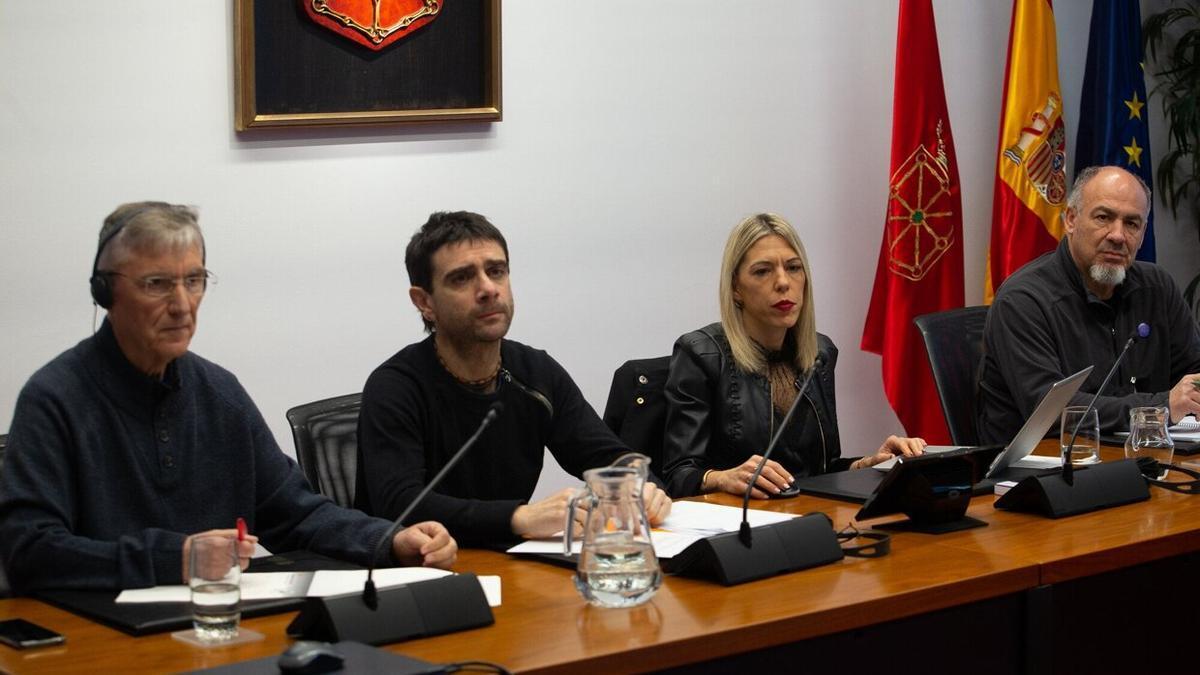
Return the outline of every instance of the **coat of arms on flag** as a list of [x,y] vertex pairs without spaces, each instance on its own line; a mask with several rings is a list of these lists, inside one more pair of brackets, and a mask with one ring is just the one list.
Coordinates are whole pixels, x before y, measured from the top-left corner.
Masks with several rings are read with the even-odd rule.
[[300,0],[308,16],[318,24],[373,50],[378,51],[411,34],[419,28],[434,20],[441,11],[444,0]]
[[1042,110],[1032,114],[1032,122],[1021,129],[1021,134],[1015,143],[1004,150],[1003,157],[1018,165],[1024,164],[1026,174],[1041,196],[1052,205],[1061,205],[1066,197],[1065,165],[1066,157],[1064,124],[1060,113],[1061,103],[1055,93],[1051,91]]
[[887,223],[890,272],[913,281],[922,280],[955,241],[957,223],[951,191],[952,186],[942,133],[942,121],[938,120],[936,129],[937,141],[937,155],[932,154],[924,145],[919,145],[891,176]]

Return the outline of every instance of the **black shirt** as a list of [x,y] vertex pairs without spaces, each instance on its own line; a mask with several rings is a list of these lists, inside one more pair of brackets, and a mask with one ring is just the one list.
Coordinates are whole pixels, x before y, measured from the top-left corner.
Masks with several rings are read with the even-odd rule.
[[607,465],[629,450],[602,422],[565,370],[545,352],[507,339],[501,343],[502,369],[496,390],[487,394],[471,390],[458,383],[439,363],[431,337],[404,348],[375,370],[365,384],[358,431],[359,453],[356,505],[368,513],[395,519],[477,428],[493,402],[502,401],[504,409],[498,419],[486,429],[477,442],[409,518],[413,522],[430,519],[442,522],[462,545],[487,545],[512,540],[511,517],[516,508],[529,500],[539,479],[547,446],[562,468],[578,478],[585,469]]
[[1134,344],[1096,405],[1102,432],[1128,428],[1129,409],[1141,406],[1166,406],[1170,389],[1185,375],[1200,372],[1200,332],[1173,280],[1157,265],[1135,261],[1109,301],[1100,300],[1088,290],[1064,239],[1057,248],[1024,266],[1002,284],[990,309],[984,331],[985,354],[981,366],[979,392],[979,431],[981,443],[1009,443],[1047,390],[1055,382],[1090,365],[1095,368],[1070,404],[1087,406],[1125,344],[1141,322],[1150,325],[1150,336]]

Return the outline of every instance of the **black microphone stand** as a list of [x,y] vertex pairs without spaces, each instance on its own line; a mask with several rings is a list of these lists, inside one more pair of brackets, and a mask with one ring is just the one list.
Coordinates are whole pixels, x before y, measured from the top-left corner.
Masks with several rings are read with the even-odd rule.
[[367,578],[362,592],[328,597],[306,598],[304,607],[288,627],[287,634],[294,638],[332,642],[350,640],[376,645],[394,642],[412,637],[434,635],[494,624],[494,616],[476,576],[470,573],[454,574],[377,591],[372,577],[375,565],[407,518],[478,439],[485,428],[495,420],[503,409],[497,401],[490,408],[476,430],[391,525],[376,544],[370,559]]
[[743,517],[739,531],[739,540],[749,549],[752,545],[752,538],[751,527],[748,521],[748,508],[753,488],[765,467],[767,460],[780,439],[784,430],[788,425],[813,377],[824,360],[823,355],[818,355],[798,391],[797,396],[770,442],[748,484],[743,499]]
[[1062,472],[1040,473],[1024,478],[995,501],[994,506],[998,509],[1030,512],[1053,518],[1060,518],[1149,499],[1148,487],[1136,462],[1130,459],[1099,463],[1076,475],[1069,454],[1076,440],[1084,419],[1094,409],[1098,399],[1116,372],[1134,341],[1149,336],[1150,327],[1143,322],[1127,341],[1072,432],[1069,442],[1064,448]]
[[482,433],[499,415],[503,410],[503,404],[497,400],[490,408],[474,433],[409,504],[379,540],[371,557],[371,563],[364,586],[362,600],[372,611],[378,607],[378,597],[373,578],[373,573],[376,565],[394,536],[401,528],[405,520],[419,504],[421,504],[427,495],[459,461],[474,444]]
[[669,560],[670,572],[713,580],[725,585],[733,585],[782,573],[831,563],[842,559],[844,555],[828,517],[818,512],[759,527],[756,545],[748,519],[748,508],[751,491],[816,372],[825,359],[818,356],[799,389],[796,398],[768,446],[751,479],[743,498],[742,521],[738,532],[724,532],[699,539]]
[[1062,448],[1062,479],[1069,485],[1074,485],[1074,469],[1071,459],[1070,454],[1082,425],[1094,407],[1099,397],[1119,368],[1126,354],[1136,339],[1148,337],[1150,331],[1148,325],[1140,322],[1134,334],[1129,337],[1120,353],[1083,413],[1074,428],[1068,444]]

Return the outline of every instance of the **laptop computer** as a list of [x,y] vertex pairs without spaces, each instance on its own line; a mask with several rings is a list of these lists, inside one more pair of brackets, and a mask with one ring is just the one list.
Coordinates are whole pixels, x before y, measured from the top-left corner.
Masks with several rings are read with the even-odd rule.
[[[1049,430],[1060,418],[1061,412],[1086,380],[1094,367],[1090,366],[1053,384],[1013,439],[993,460],[985,476],[976,483],[973,491],[978,495],[993,491],[995,482],[1003,480],[1019,480],[1027,476],[1062,465],[1058,457],[1029,457]],[[865,501],[881,483],[883,476],[902,458],[894,458],[871,467],[876,471],[842,471],[797,480],[801,492],[857,502]],[[971,446],[928,446],[925,450],[926,454],[969,451]]]

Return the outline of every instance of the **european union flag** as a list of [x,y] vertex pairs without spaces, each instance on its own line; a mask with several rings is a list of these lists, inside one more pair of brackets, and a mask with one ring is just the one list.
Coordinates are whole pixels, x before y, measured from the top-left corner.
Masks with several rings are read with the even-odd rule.
[[[1092,165],[1118,165],[1140,176],[1152,187],[1152,167],[1149,147],[1148,114],[1144,77],[1139,0],[1096,0],[1093,5],[1089,41],[1080,108],[1080,118],[1075,157],[1075,172]],[[1155,241],[1153,231],[1153,205],[1152,203],[1144,240],[1137,256],[1138,260],[1155,261]]]

